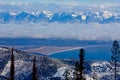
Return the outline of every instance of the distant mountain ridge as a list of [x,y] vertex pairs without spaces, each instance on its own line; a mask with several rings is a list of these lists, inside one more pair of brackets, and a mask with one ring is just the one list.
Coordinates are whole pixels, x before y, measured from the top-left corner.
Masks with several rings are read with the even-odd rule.
[[48,22],[52,22],[67,23],[76,23],[74,22],[83,23],[89,23],[94,22],[103,24],[108,23],[120,23],[120,15],[119,13],[115,13],[107,11],[99,12],[87,12],[89,13],[81,12],[62,12],[52,13],[49,11],[33,12],[29,13],[31,12],[26,12],[24,11],[19,13],[11,12],[0,12],[0,23],[12,23],[10,22],[17,23],[31,23],[29,22],[33,23]]

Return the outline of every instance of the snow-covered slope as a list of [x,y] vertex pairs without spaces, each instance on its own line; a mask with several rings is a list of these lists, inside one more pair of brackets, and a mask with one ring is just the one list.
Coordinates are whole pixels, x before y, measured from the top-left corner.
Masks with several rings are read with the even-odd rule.
[[57,22],[64,23],[68,22],[69,23],[73,22],[76,23],[74,22],[85,23],[89,23],[93,22],[102,23],[119,23],[120,21],[120,15],[119,13],[115,13],[107,11],[99,12],[61,12],[53,13],[49,11],[40,11],[42,12],[38,11],[40,12],[21,12],[17,13],[13,12],[0,12],[0,23],[8,23],[12,22],[17,23],[30,23],[30,22],[34,23],[43,22]]
[[[63,60],[55,59],[40,55],[36,55],[37,60],[37,72],[39,80],[46,80],[53,79],[57,79],[57,80],[61,78],[64,79],[63,75],[66,69],[69,69],[71,77],[72,80],[73,76],[74,67],[76,60],[69,59]],[[33,56],[36,54],[31,53],[27,53],[22,51],[17,50],[16,49],[14,54],[15,56],[15,79],[18,80],[30,80],[32,76],[31,77],[32,73],[31,75],[32,67],[32,62]],[[85,75],[87,79],[88,80],[92,80],[93,75],[95,75],[95,73],[98,79],[99,80],[110,80],[112,79],[114,75],[113,74],[112,68],[113,68],[111,64],[109,63],[111,62],[105,61],[86,61],[85,64],[85,69],[86,75]],[[10,65],[10,48],[2,47],[4,48],[0,48],[0,78],[5,77],[3,76],[8,77],[9,77]],[[119,80],[120,76],[120,70],[118,67],[117,71],[118,71],[117,77]],[[119,62],[118,65],[120,65]]]
[[[114,69],[113,71],[114,68],[112,64],[110,63],[112,62],[104,61],[86,61],[85,64],[85,74],[86,72],[85,76],[86,80],[94,80],[93,77],[93,76],[97,78],[97,80],[114,80]],[[73,76],[74,68],[64,67],[60,67],[62,68],[58,68],[58,69],[54,76],[58,77],[62,77],[60,78],[64,79],[64,76],[63,76],[66,70],[68,70],[71,76],[69,77],[70,79],[71,80],[73,79]],[[120,78],[120,67],[117,67],[117,80],[119,80]],[[120,65],[120,63],[117,64]],[[69,63],[69,60],[68,61]]]
[[[23,51],[16,50],[14,51],[15,59],[15,80],[31,80],[32,74],[31,75],[32,69],[32,62],[33,56],[37,55],[36,56],[37,60],[37,64],[38,78],[42,78],[40,79],[45,80],[43,79],[47,80],[47,77],[50,78],[56,73],[57,69],[58,68],[63,66],[67,67],[69,65],[64,64],[60,61],[56,59],[51,59],[47,57],[42,55],[38,55],[36,54],[23,52]],[[5,47],[1,48],[0,53],[0,75],[3,76],[7,77],[7,78],[9,77],[10,65],[10,48],[6,48],[5,49],[3,48]],[[5,50],[7,49],[7,51]]]

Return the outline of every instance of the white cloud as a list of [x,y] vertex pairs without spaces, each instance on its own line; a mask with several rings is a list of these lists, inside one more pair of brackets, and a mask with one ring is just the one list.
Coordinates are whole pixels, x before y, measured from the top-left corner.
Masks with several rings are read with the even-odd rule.
[[70,39],[87,40],[110,40],[119,39],[120,41],[119,33],[120,35],[120,24],[113,24],[115,23],[107,24],[101,24],[95,23],[85,24],[65,23],[67,24],[53,23],[46,23],[32,24],[34,23],[28,24],[17,24],[12,23],[8,24],[0,24],[0,37],[8,37],[12,38],[17,37],[21,38],[20,37],[37,38],[55,38]]
[[12,11],[13,12],[28,11],[32,11],[30,12],[35,11],[35,12],[37,11],[41,11],[43,10],[55,12],[66,11],[76,12],[77,11],[82,11],[86,12],[93,11],[104,11],[106,10],[116,12],[120,12],[119,8],[120,4],[119,5],[120,1],[115,0],[115,1],[110,0],[108,1],[109,0],[104,0],[100,1],[96,0],[92,1],[88,0],[18,0],[20,1],[16,0],[18,1],[14,0],[1,0],[0,3],[0,12],[4,11],[4,12],[8,11],[8,12]]

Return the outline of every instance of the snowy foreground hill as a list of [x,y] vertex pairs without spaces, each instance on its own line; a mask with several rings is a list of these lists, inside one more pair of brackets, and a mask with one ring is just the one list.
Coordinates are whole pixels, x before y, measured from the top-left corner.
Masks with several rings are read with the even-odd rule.
[[12,22],[19,23],[26,23],[33,22],[31,23],[47,22],[58,22],[63,23],[70,22],[68,23],[74,22],[72,23],[76,22],[83,23],[88,23],[93,22],[105,24],[103,23],[119,23],[120,21],[120,15],[119,13],[115,13],[107,11],[99,12],[86,12],[88,13],[80,12],[61,12],[53,13],[49,11],[45,11],[33,12],[26,12],[24,11],[22,12],[17,13],[13,12],[0,12],[0,23],[8,23]]
[[[73,75],[74,65],[76,61],[77,60],[72,60],[68,59],[66,60],[62,60],[46,57],[48,56],[41,55],[30,53],[25,52],[17,50],[16,49],[14,53],[15,57],[15,79],[18,80],[31,80],[32,73],[31,75],[32,67],[32,60],[34,55],[36,55],[37,59],[37,73],[39,80],[59,80],[59,78],[63,79],[64,80],[64,79],[63,75],[66,69],[69,69],[71,77],[70,75],[71,79]],[[85,64],[86,68],[85,73],[86,71],[86,76],[87,80],[92,80],[93,75],[97,74],[97,76],[98,80],[113,80],[112,77],[113,79],[112,71],[113,73],[112,68],[112,67],[110,63],[111,62],[105,61],[86,61]],[[10,48],[4,47],[5,48],[0,48],[0,79],[1,77],[3,79],[1,80],[5,80],[3,78],[7,77],[9,77],[10,65]],[[117,76],[118,77],[120,78],[119,72]],[[117,70],[120,72],[120,69]]]

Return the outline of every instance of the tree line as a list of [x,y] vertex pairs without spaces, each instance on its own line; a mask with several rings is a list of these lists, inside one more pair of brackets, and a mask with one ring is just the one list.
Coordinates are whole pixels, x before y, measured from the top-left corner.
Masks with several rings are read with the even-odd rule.
[[[83,48],[79,50],[79,62],[78,60],[75,64],[75,66],[73,74],[73,79],[72,80],[86,80],[85,71],[85,51]],[[114,66],[114,79],[112,80],[117,80],[117,69],[118,65],[117,65],[120,59],[120,54],[119,45],[118,41],[115,40],[112,45],[112,49],[111,50],[112,54],[111,58],[111,62]],[[15,72],[14,57],[14,48],[12,48],[11,51],[11,58],[10,73],[10,78],[9,76],[8,80],[15,80]],[[30,80],[38,80],[37,73],[36,61],[36,57],[34,56],[33,60],[32,63],[33,61],[32,74],[32,79]],[[71,80],[69,77],[70,77],[70,71],[67,69],[64,74],[65,75],[63,75],[65,80]],[[92,79],[94,80],[98,80],[97,75],[98,74],[94,72],[93,75]]]

